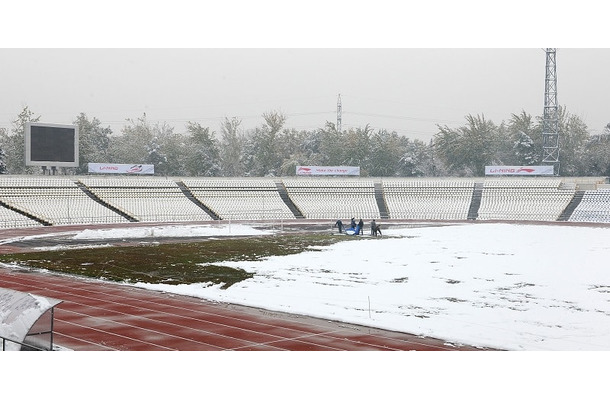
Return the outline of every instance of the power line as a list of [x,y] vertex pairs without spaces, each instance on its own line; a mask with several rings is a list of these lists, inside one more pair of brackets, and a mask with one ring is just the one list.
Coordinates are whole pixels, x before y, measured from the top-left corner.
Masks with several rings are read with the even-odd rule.
[[[406,128],[394,128],[382,127],[374,125],[369,125],[372,129],[380,131],[384,130],[390,132],[395,132],[395,133],[407,136],[433,136],[438,132],[425,131],[417,130],[413,130]],[[347,124],[343,124],[344,127],[357,129],[362,127],[361,125]]]
[[[401,105],[411,107],[413,107],[413,103],[409,103],[401,101],[373,98],[369,97],[353,96],[354,95],[343,95],[349,98],[371,101],[378,103],[389,103]],[[451,107],[439,107],[438,105],[432,106],[428,106],[420,104],[422,103],[417,103],[417,107],[423,107],[431,109],[437,109],[441,108],[443,109],[462,112],[462,109],[459,109]]]
[[463,123],[463,121],[448,120],[442,119],[422,118],[418,117],[402,116],[379,114],[368,113],[360,112],[346,112],[346,114],[365,116],[380,118],[399,119],[413,121],[417,121],[437,123]]

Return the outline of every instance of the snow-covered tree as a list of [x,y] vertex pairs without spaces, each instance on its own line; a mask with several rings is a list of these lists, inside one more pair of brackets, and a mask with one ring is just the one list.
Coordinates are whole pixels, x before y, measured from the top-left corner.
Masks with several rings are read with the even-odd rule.
[[426,176],[434,176],[436,171],[434,161],[432,148],[420,140],[413,140],[405,139],[405,145],[401,148],[402,154],[398,162],[399,172],[399,176],[413,177]]
[[586,152],[585,150],[586,156],[584,160],[584,175],[593,176],[610,176],[610,125],[607,130],[604,130],[601,134],[592,136],[587,142],[585,146]]
[[337,165],[345,165],[345,158],[346,150],[344,142],[344,132],[338,131],[334,123],[327,121],[324,127],[319,129],[319,143],[317,146],[319,153],[318,157],[316,157],[319,161],[320,165],[336,166]]
[[1,147],[0,149],[0,174],[6,174],[7,170],[5,162],[6,155],[2,149]]
[[148,153],[148,155],[146,159],[146,163],[154,165],[155,170],[155,174],[167,175],[168,173],[166,166],[167,161],[167,157],[163,152],[159,144],[159,139],[157,136],[153,136],[151,141],[146,145],[146,149]]
[[134,164],[146,164],[149,154],[148,144],[152,142],[153,137],[152,128],[146,118],[146,114],[142,114],[144,115],[136,120],[128,119],[128,125],[124,126],[122,130],[122,134],[115,137],[111,141],[108,150],[109,156],[113,163]]
[[469,115],[466,117],[467,125],[454,129],[444,126],[438,126],[439,131],[434,138],[434,145],[436,153],[448,168],[451,173],[459,175],[474,176],[480,176],[484,175],[486,165],[492,165],[496,162],[498,138],[498,130],[496,126],[493,122],[486,120],[484,116],[475,116]]
[[244,157],[245,139],[243,133],[240,132],[239,128],[241,124],[241,120],[234,117],[230,119],[225,118],[221,126],[220,156],[221,174],[224,176],[240,176],[244,174]]
[[577,176],[585,174],[585,161],[586,157],[585,150],[585,145],[590,137],[587,126],[581,118],[575,115],[570,114],[565,108],[559,106],[559,148],[560,174],[563,176]]
[[523,131],[519,131],[518,137],[513,146],[515,156],[517,161],[516,165],[525,165],[523,166],[535,165],[539,163],[540,153],[536,147],[534,142],[532,138]]
[[274,112],[264,113],[263,116],[265,122],[261,127],[257,127],[247,135],[247,141],[245,149],[245,153],[246,169],[251,176],[273,176],[277,175],[285,155],[281,153],[280,143],[284,140],[282,133],[282,129],[286,121],[286,117],[281,112],[273,111]]
[[403,144],[405,141],[401,139],[396,132],[389,132],[385,130],[380,130],[371,136],[369,140],[369,159],[367,169],[370,176],[397,176],[399,173],[400,161],[404,149]]
[[211,134],[208,127],[202,127],[199,123],[187,122],[188,142],[188,156],[186,160],[188,174],[196,176],[219,176],[221,171],[220,162],[220,155],[218,145],[213,132]]
[[110,162],[108,154],[108,150],[110,143],[112,131],[110,127],[102,127],[100,122],[97,118],[89,119],[84,112],[79,114],[74,123],[79,129],[79,167],[75,170],[80,174],[88,172],[88,163],[105,163]]
[[534,125],[532,116],[524,111],[519,114],[512,114],[506,126],[506,132],[511,144],[510,148],[503,150],[507,153],[504,159],[508,165],[535,165],[539,164],[542,156],[541,128]]
[[13,122],[10,132],[3,130],[0,133],[0,147],[4,150],[6,158],[5,165],[7,173],[12,174],[17,174],[32,173],[40,169],[38,168],[25,166],[25,126],[27,122],[38,122],[41,116],[35,117],[30,108],[26,105]]

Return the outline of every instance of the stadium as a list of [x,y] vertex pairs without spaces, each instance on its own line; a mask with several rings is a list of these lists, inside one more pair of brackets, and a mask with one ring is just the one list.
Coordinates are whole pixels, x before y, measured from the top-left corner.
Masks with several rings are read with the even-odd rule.
[[[530,177],[415,178],[315,177],[251,178],[151,177],[139,176],[0,176],[0,254],[30,251],[37,246],[57,246],[66,234],[86,231],[184,226],[228,228],[233,236],[252,235],[241,231],[242,227],[251,227],[259,233],[298,235],[313,232],[337,236],[335,221],[352,219],[375,220],[382,226],[384,239],[400,229],[416,229],[422,226],[439,227],[505,224],[521,227],[530,225],[596,227],[599,236],[606,237],[610,214],[610,185],[606,177]],[[3,332],[3,348],[16,344],[50,350],[360,350],[449,350],[514,349],[461,340],[452,342],[441,334],[401,331],[355,319],[330,321],[329,317],[262,307],[250,307],[247,301],[242,303],[215,299],[207,301],[186,295],[119,285],[110,282],[17,268],[1,264],[2,288],[57,299],[39,312],[45,317],[32,321],[20,341]],[[115,246],[142,245],[142,238],[125,236],[117,241],[105,241]],[[360,246],[383,243],[383,239],[373,242],[365,227],[365,234],[355,239]],[[601,282],[596,290],[603,296],[609,282]],[[171,242],[200,240],[178,235]],[[363,314],[371,314],[370,297],[368,306],[358,307]],[[216,341],[202,340],[201,336],[216,336]],[[542,258],[550,250],[541,248]],[[609,311],[596,309],[606,317]],[[201,314],[211,318],[203,322]],[[207,307],[196,312],[193,307]],[[88,314],[97,308],[98,314]],[[203,234],[208,239],[214,234]]]
[[[608,350],[608,305],[609,281],[604,264],[609,249],[604,239],[610,219],[610,183],[606,177],[576,178],[559,177],[559,108],[557,103],[555,49],[546,49],[545,99],[541,130],[543,165],[527,167],[485,166],[485,178],[362,178],[358,167],[325,167],[308,177],[312,167],[297,167],[296,177],[259,178],[143,177],[137,174],[154,174],[154,164],[90,164],[88,172],[122,174],[127,176],[55,176],[56,167],[79,167],[79,130],[78,126],[25,122],[25,166],[42,166],[43,176],[0,176],[0,245],[2,288],[0,335],[3,349],[31,350]],[[337,103],[337,131],[341,132],[341,96]],[[185,244],[198,244],[196,261]],[[267,167],[256,175],[277,175]],[[329,174],[329,168],[349,169]],[[475,175],[482,175],[481,162]]]

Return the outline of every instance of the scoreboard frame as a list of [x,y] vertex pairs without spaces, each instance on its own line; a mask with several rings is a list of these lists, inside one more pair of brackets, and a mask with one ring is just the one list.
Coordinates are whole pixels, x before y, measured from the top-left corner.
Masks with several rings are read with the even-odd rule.
[[25,166],[31,166],[54,167],[79,167],[79,131],[78,126],[74,125],[32,122],[27,122],[25,126]]

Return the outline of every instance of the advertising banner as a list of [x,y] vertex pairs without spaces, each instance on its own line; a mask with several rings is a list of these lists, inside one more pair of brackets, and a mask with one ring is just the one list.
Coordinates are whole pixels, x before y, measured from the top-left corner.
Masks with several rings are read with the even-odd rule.
[[554,175],[554,167],[551,165],[545,166],[485,166],[485,175],[529,175],[533,176],[538,175]]
[[307,175],[311,176],[318,175],[327,175],[360,176],[360,167],[348,166],[296,166],[296,175]]
[[118,174],[154,174],[154,165],[140,164],[116,164],[94,163],[88,163],[88,172],[91,173]]

